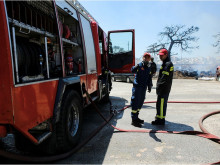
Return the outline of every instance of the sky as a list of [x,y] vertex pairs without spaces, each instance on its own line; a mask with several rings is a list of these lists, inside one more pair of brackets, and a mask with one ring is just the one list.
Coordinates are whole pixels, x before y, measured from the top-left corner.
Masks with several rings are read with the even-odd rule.
[[100,26],[106,33],[111,30],[135,29],[135,53],[137,58],[142,56],[145,51],[146,51],[148,46],[158,41],[160,38],[158,34],[164,30],[164,27],[174,25],[185,25],[187,29],[187,27],[196,26],[200,28],[198,32],[193,35],[200,38],[194,46],[199,46],[199,49],[195,49],[189,53],[182,52],[178,49],[174,49],[176,54],[177,52],[179,57],[207,57],[205,56],[219,57],[220,53],[217,53],[217,48],[212,46],[216,40],[213,36],[220,32],[220,1],[174,1],[166,1],[162,0],[158,1],[134,1],[130,0],[128,1],[124,0],[120,1],[114,0],[109,1],[99,0],[79,0],[79,1],[89,13],[93,16]]

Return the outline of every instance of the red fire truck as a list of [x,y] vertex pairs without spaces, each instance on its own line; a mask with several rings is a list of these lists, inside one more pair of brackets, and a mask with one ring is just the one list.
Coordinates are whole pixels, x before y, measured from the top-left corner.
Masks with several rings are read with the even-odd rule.
[[83,109],[90,104],[85,92],[87,90],[93,100],[108,100],[109,95],[111,88],[111,71],[117,70],[121,72],[131,69],[134,64],[135,55],[134,38],[134,30],[124,30],[108,32],[108,37],[97,22],[79,2],[75,1],[0,1],[0,81],[0,138],[6,137],[10,133],[14,133],[16,148],[24,150],[30,147],[45,153],[50,154],[66,151],[76,145],[79,140],[82,127],[82,113]]

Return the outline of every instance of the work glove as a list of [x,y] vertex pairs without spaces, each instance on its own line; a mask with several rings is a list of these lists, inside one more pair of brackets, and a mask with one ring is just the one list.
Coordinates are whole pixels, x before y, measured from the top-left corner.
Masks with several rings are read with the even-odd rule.
[[138,69],[139,65],[139,64],[137,64],[136,66]]
[[137,64],[134,68],[134,69],[138,69],[139,68],[139,64]]

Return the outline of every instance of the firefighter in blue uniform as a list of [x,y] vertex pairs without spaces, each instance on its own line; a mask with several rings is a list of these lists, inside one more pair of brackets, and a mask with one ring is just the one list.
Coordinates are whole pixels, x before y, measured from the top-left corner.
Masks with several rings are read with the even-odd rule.
[[132,111],[131,114],[132,122],[131,124],[137,127],[141,127],[144,122],[145,121],[138,118],[139,112],[144,102],[146,92],[147,88],[149,93],[151,92],[152,84],[151,67],[150,63],[151,55],[148,53],[144,53],[143,57],[143,61],[135,66],[133,66],[131,70],[133,74],[134,72],[135,74],[135,76],[133,84],[131,102]]
[[172,84],[173,74],[174,69],[173,64],[170,60],[169,56],[168,55],[168,51],[165,49],[161,49],[158,54],[159,55],[162,62],[163,62],[159,72],[159,74],[157,82],[156,92],[158,96],[157,95],[157,100],[156,107],[157,111],[155,119],[155,121],[152,121],[152,124],[155,125],[164,125],[165,123],[166,111],[167,107],[167,103],[168,99]]

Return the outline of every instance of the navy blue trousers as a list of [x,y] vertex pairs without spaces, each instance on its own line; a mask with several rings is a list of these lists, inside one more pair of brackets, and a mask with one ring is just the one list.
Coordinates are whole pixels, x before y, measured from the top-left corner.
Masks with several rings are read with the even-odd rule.
[[169,94],[168,92],[168,94],[158,95],[157,100],[156,106],[157,112],[156,117],[160,119],[165,119],[166,115],[167,105]]
[[133,120],[136,120],[138,117],[140,109],[141,109],[145,99],[146,91],[146,87],[133,87],[132,90],[131,105],[132,109],[131,116]]

